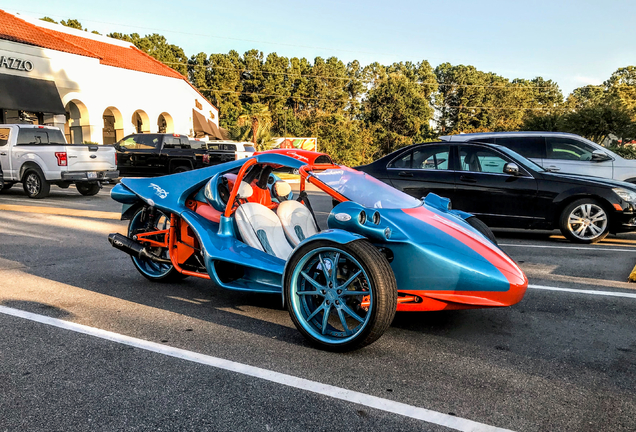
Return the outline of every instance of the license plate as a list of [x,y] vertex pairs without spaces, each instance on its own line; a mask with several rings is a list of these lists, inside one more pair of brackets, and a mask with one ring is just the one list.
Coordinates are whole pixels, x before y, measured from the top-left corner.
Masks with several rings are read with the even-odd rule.
[[87,172],[87,178],[90,179],[97,179],[97,172]]

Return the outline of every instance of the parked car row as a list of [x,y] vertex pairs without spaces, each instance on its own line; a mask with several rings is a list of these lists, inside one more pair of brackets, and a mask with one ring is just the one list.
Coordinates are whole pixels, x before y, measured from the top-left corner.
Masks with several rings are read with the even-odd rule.
[[254,152],[254,148],[248,143],[225,142],[225,141],[208,143],[203,141],[189,138],[185,135],[177,134],[133,134],[125,137],[114,145],[117,152],[117,163],[121,176],[137,176],[150,177],[188,171],[251,156]]
[[48,195],[52,184],[67,189],[72,183],[83,196],[97,195],[103,183],[114,180],[120,176],[138,176],[151,177],[187,171],[251,156],[255,152],[250,143],[223,141],[210,143],[178,134],[133,134],[125,137],[114,145],[68,144],[62,131],[55,127],[25,124],[0,125],[0,191],[9,189],[17,183],[22,183],[25,193],[32,198],[42,198]]
[[453,207],[473,214],[491,227],[501,227],[539,229],[560,229],[564,236],[573,242],[586,243],[598,242],[608,234],[636,230],[636,185],[604,178],[552,172],[502,145],[470,140],[456,140],[450,140],[436,143],[418,144],[403,148],[359,169],[414,197],[421,198],[432,192],[451,199]]

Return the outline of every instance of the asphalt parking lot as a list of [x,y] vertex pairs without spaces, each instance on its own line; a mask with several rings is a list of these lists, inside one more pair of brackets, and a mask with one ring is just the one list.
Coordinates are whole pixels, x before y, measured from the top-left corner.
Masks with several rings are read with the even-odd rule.
[[[375,344],[350,354],[334,354],[311,349],[296,330],[277,296],[258,296],[224,291],[203,280],[187,279],[179,284],[152,284],[140,276],[125,255],[109,246],[105,235],[127,228],[118,217],[119,205],[108,197],[109,185],[95,197],[82,197],[76,190],[53,187],[50,198],[29,201],[17,186],[0,196],[0,385],[0,430],[265,430],[393,430],[636,431],[636,285],[626,281],[636,262],[636,234],[611,235],[597,245],[575,245],[564,240],[558,232],[495,231],[501,246],[525,271],[532,285],[522,302],[510,308],[398,314],[389,331]],[[317,196],[312,202],[322,228],[331,202]]]

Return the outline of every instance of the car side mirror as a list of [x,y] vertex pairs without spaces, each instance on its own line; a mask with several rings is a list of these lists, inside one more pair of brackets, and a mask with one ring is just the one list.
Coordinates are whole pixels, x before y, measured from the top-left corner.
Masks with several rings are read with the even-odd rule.
[[592,153],[591,157],[591,161],[598,162],[606,161],[611,159],[611,157],[602,151],[600,150],[594,150]]
[[515,163],[509,162],[504,165],[503,172],[506,174],[514,176],[518,176],[520,175],[520,171],[518,165]]

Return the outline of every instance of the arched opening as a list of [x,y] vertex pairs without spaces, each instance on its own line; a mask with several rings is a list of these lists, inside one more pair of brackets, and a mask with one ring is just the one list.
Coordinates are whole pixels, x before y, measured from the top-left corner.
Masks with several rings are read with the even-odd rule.
[[66,112],[65,134],[67,141],[72,144],[81,144],[91,139],[90,130],[90,124],[88,116],[88,111],[85,104],[75,98],[67,103],[65,108]]
[[174,123],[172,118],[169,113],[163,112],[165,113],[160,114],[157,121],[158,131],[160,133],[174,133]]
[[133,113],[132,119],[132,123],[137,133],[150,133],[150,127],[149,118],[147,114],[142,110],[138,110]]
[[116,107],[109,107],[104,110],[103,117],[103,144],[113,144],[122,139],[124,135],[123,120],[121,113]]

